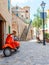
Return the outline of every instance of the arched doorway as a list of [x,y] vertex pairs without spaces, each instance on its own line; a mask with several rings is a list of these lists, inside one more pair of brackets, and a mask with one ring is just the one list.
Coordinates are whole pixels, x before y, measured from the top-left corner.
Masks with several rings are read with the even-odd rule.
[[5,28],[6,24],[5,26],[6,23],[2,16],[0,16],[0,50],[2,50],[2,46],[4,45],[4,40],[5,36],[4,38],[5,34],[5,32],[6,28],[5,30],[6,26]]
[[2,20],[0,20],[0,49],[2,49]]

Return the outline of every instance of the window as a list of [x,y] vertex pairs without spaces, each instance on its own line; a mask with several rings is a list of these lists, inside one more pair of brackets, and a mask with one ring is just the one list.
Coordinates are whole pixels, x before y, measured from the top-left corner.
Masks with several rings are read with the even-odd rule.
[[10,35],[10,26],[8,26],[8,31]]
[[8,0],[8,9],[10,12],[10,0]]
[[25,18],[28,19],[28,17]]
[[18,7],[15,8],[18,9]]
[[21,15],[22,17],[24,16],[22,15]]
[[26,10],[26,13],[28,13],[28,10]]
[[46,29],[48,27],[46,23],[45,25]]
[[15,15],[18,16],[18,13]]

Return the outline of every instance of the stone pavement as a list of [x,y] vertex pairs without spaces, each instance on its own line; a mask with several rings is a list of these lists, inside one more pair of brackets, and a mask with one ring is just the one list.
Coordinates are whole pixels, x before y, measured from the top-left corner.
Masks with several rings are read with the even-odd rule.
[[21,47],[20,48],[16,53],[12,54],[12,56],[8,57],[4,57],[2,51],[0,51],[0,65],[49,65],[49,43],[47,43],[44,47],[42,43],[40,43],[40,44],[33,41],[28,41],[26,42],[19,42],[21,43]]

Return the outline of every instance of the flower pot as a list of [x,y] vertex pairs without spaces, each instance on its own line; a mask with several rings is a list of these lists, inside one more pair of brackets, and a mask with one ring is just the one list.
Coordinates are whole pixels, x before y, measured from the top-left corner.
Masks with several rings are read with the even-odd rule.
[[46,42],[49,43],[49,39],[46,39]]

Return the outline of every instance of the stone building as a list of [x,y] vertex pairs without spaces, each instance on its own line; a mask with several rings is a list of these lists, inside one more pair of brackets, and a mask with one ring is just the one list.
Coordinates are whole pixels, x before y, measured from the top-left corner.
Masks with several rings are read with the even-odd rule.
[[5,42],[6,34],[10,33],[12,29],[10,28],[12,28],[11,25],[11,20],[12,20],[11,16],[12,18],[11,13],[11,0],[0,0],[0,49],[2,49],[2,46]]
[[28,6],[26,6],[22,8],[18,6],[12,8],[12,13],[13,11],[15,15],[16,13],[16,16],[20,17],[22,19],[26,22],[29,22],[30,20],[30,7]]
[[18,17],[14,14],[12,14],[12,30],[15,30],[17,33],[17,35],[20,39],[21,33],[22,33],[24,28],[26,25],[22,19]]
[[22,8],[21,8],[17,6],[15,7],[13,7],[12,10],[12,30],[15,30],[17,33],[17,37],[18,35],[19,39],[24,40],[29,40],[33,38],[33,27],[31,25],[29,30],[28,32],[28,27],[29,25],[30,24],[26,24],[26,21],[28,21],[28,23],[29,23],[30,17],[30,7],[26,6]]

